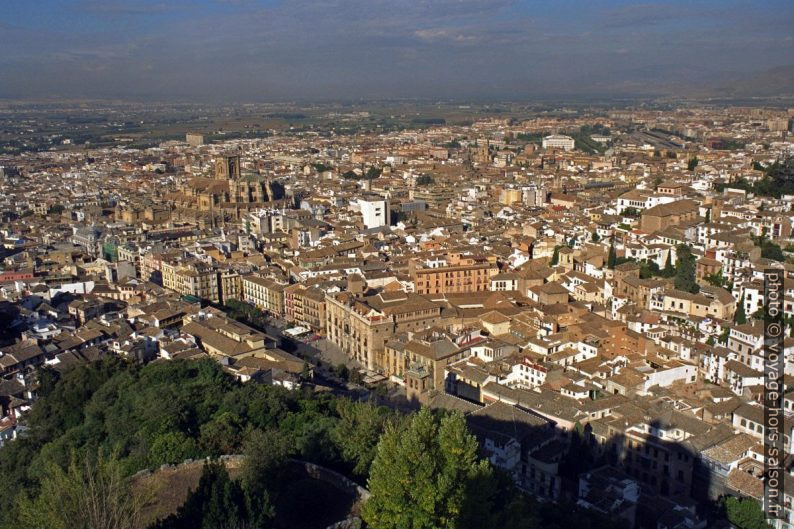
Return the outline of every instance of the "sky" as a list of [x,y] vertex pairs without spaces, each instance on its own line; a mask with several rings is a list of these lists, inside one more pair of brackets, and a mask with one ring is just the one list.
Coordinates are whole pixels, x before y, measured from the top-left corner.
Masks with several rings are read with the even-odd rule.
[[707,90],[794,67],[794,2],[790,0],[699,0],[638,3],[614,0],[131,0],[0,0],[0,98],[98,98],[246,102],[298,100],[534,98],[560,96],[672,95]]

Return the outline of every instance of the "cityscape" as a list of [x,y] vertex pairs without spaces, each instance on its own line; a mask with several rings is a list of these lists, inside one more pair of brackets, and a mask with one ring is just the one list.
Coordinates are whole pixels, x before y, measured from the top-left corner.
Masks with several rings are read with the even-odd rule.
[[[747,51],[712,82],[663,72],[664,83],[630,62],[573,89],[568,76],[539,65],[537,84],[509,84],[507,70],[481,70],[480,54],[502,48],[507,58],[518,52],[514,17],[528,17],[529,3],[463,2],[421,7],[410,1],[399,14],[378,3],[360,15],[358,38],[317,29],[317,43],[332,42],[321,54],[357,78],[383,58],[394,58],[394,86],[331,74],[324,80],[298,71],[325,71],[306,55],[304,37],[247,35],[239,45],[260,37],[297,67],[260,79],[254,57],[249,78],[229,77],[235,88],[207,97],[215,82],[184,66],[163,74],[162,92],[111,52],[82,49],[115,27],[125,43],[147,23],[159,37],[166,21],[178,38],[206,15],[223,27],[248,16],[294,28],[293,15],[336,23],[362,6],[318,3],[198,2],[192,19],[171,20],[184,6],[143,2],[138,7],[110,1],[50,7],[73,24],[56,39],[42,8],[23,5],[7,24],[1,20],[0,72],[11,79],[0,98],[0,528],[134,529],[566,529],[785,529],[794,527],[794,87],[790,34],[794,9],[774,2],[756,11],[733,3],[716,19],[768,24],[775,55],[746,33]],[[608,56],[646,23],[650,41],[680,32],[676,9],[698,21],[710,15],[674,3],[611,5],[563,14],[558,6],[532,16],[572,25],[603,24],[606,37],[586,36]],[[678,65],[683,69],[705,62],[716,72],[726,51],[713,51],[717,20]],[[45,83],[46,72],[65,76],[44,55],[63,39],[87,71]],[[351,51],[376,26],[394,33],[390,46]],[[161,59],[135,43],[139,61],[156,64],[183,51],[164,39]],[[235,40],[228,35],[197,41],[209,55],[226,52]],[[675,49],[642,45],[650,68]],[[465,83],[447,67],[457,60],[472,62]],[[406,56],[405,30],[428,46]],[[415,84],[403,78],[404,61],[416,61]],[[560,43],[560,61],[583,58]],[[424,15],[439,15],[435,30],[420,21]],[[27,32],[49,35],[34,47]],[[27,49],[38,58],[20,70]],[[183,80],[184,98],[171,92]]]

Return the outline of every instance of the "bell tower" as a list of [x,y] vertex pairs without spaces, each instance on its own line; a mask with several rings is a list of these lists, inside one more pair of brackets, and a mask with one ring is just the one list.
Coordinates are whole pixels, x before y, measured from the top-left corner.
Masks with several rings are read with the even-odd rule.
[[225,155],[215,160],[215,178],[221,180],[238,180],[241,174],[240,165],[240,155]]

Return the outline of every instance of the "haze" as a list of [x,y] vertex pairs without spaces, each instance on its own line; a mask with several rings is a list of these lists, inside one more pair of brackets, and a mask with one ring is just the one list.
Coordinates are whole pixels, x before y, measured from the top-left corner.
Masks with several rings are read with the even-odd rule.
[[124,1],[4,0],[0,22],[0,98],[118,98],[197,101],[262,101],[291,99],[544,97],[548,96],[738,94],[748,85],[762,93],[791,92],[789,81],[794,61],[794,8],[789,0],[757,2],[717,1],[646,3],[587,1],[438,0],[434,1],[341,0],[273,1],[243,0],[153,0]]

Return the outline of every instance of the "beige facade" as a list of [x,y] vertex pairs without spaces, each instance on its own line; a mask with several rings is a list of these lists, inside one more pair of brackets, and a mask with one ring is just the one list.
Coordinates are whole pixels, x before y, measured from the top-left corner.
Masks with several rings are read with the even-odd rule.
[[388,293],[384,292],[370,296],[354,296],[349,291],[326,297],[326,330],[330,341],[340,347],[352,358],[360,362],[369,369],[383,370],[384,366],[379,365],[386,341],[398,332],[422,330],[437,323],[441,315],[441,306],[422,296],[399,291]]
[[184,295],[188,295],[216,302],[220,301],[218,283],[218,275],[212,266],[198,261],[185,262],[164,260],[161,264],[161,270],[163,286]]
[[242,277],[243,300],[254,305],[261,310],[269,312],[278,316],[284,316],[284,293],[285,285],[279,283],[274,280],[257,276],[250,275]]
[[438,294],[479,292],[489,290],[491,277],[497,275],[499,271],[497,265],[483,258],[479,258],[463,256],[453,256],[447,262],[447,266],[435,267],[427,267],[413,260],[410,265],[410,272],[415,285],[415,291],[420,294]]

